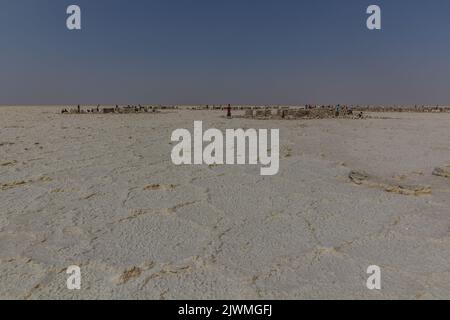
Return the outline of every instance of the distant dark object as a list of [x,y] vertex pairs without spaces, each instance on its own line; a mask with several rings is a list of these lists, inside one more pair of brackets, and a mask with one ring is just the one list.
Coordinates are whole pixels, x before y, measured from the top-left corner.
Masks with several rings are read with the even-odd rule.
[[115,111],[115,109],[113,108],[103,108],[103,113],[107,114],[110,113],[114,113]]
[[340,105],[337,105],[335,109],[335,117],[339,117],[340,113]]

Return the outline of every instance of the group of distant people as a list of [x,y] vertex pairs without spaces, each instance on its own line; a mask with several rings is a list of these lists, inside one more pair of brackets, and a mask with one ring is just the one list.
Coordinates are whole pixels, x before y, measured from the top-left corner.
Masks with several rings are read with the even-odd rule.
[[[335,106],[335,117],[338,117],[342,115],[354,115],[352,106],[342,106],[339,104]],[[227,112],[227,118],[232,119],[232,108],[230,103],[226,108]],[[86,113],[100,113],[100,104],[96,108],[88,109]],[[145,108],[140,105],[136,106],[132,106],[128,105],[127,107],[128,109],[133,108],[137,112]],[[308,109],[314,109],[318,107],[311,105],[306,105],[305,108]],[[61,112],[62,114],[69,113],[69,109],[63,109]],[[77,113],[82,113],[80,105],[77,105]],[[363,113],[359,112],[357,116],[359,118],[363,118]],[[120,107],[116,104],[115,108],[116,112]],[[331,108],[331,106],[321,106],[321,108]],[[154,108],[152,111],[155,112]],[[284,118],[284,112],[283,115]]]
[[[100,105],[96,105],[98,107],[85,110],[82,110],[81,106],[79,104],[76,109],[72,110],[65,108],[60,112],[63,114],[72,113],[76,113],[80,114],[83,113],[100,113]],[[129,110],[131,109],[137,112],[144,110],[147,112],[149,108],[145,107],[144,107],[139,104],[140,105],[126,105],[128,106],[123,109],[127,109]],[[117,104],[114,109],[114,111],[118,112],[120,108]],[[152,108],[152,112],[156,112],[154,108]]]
[[[336,118],[342,115],[343,116],[349,116],[354,115],[353,107],[351,106],[342,106],[339,104],[334,107],[335,117],[337,117]],[[304,108],[308,110],[320,108],[323,109],[332,109],[333,107],[334,106],[323,106],[319,107],[311,105],[306,105]],[[226,107],[227,114],[227,118],[230,119],[232,118],[232,113],[231,115],[232,108],[230,104]],[[359,118],[363,118],[363,113],[359,112],[356,116]],[[282,118],[285,118],[286,115],[284,111],[282,113]]]
[[[100,111],[100,105],[97,105],[97,107],[86,110],[87,113],[95,113],[95,112],[99,113]],[[66,108],[61,111],[62,114],[70,113],[70,111]],[[79,104],[77,107],[77,113],[82,113],[81,107]]]
[[[353,108],[350,106],[342,106],[339,104],[334,107],[335,113],[335,116],[338,117],[341,115],[353,115]],[[327,106],[323,105],[320,107],[315,106],[313,105],[309,105],[309,104],[304,107],[308,110],[311,109],[321,108],[324,109],[329,109],[333,108],[333,106],[329,105]]]

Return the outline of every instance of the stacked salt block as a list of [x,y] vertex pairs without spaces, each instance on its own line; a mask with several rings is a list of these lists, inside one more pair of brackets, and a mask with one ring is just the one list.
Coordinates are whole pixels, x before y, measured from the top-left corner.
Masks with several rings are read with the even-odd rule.
[[321,118],[319,119],[327,118],[331,118],[334,116],[333,111],[332,109],[313,109],[311,113],[311,116],[315,118]]
[[299,111],[298,109],[295,115],[295,118],[303,118],[309,116],[309,110],[301,109]]
[[252,118],[253,118],[254,114],[253,110],[252,109],[249,109],[245,110],[245,117]]
[[287,114],[289,118],[295,118],[297,114],[297,110],[293,109],[289,109]]
[[256,116],[257,118],[261,118],[265,117],[265,111],[263,110],[256,110]]
[[107,114],[109,113],[113,113],[115,112],[115,108],[103,108],[103,113]]

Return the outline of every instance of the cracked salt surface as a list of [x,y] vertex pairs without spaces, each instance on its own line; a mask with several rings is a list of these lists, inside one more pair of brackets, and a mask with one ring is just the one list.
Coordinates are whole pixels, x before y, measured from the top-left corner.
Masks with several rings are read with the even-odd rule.
[[[74,115],[62,116],[53,107],[33,108],[0,108],[0,163],[9,163],[0,168],[0,204],[0,298],[13,299],[94,299],[256,299],[261,298],[292,299],[296,298],[415,299],[450,298],[450,180],[431,174],[435,168],[445,168],[450,161],[447,134],[450,123],[450,115],[400,114],[389,120],[371,119],[360,121],[337,120],[283,121],[222,120],[220,112],[202,111],[160,114],[83,117]],[[203,120],[205,126],[219,128],[280,128],[281,155],[280,173],[273,177],[261,177],[257,166],[173,166],[170,161],[170,133],[177,128],[191,127],[194,120]],[[368,173],[373,181],[394,184],[430,186],[431,194],[411,195],[390,193],[367,184],[355,185],[347,176],[354,170]],[[370,291],[365,287],[367,266],[377,264],[382,268],[382,291]],[[82,269],[82,288],[79,292],[66,290],[66,268],[74,263]]]

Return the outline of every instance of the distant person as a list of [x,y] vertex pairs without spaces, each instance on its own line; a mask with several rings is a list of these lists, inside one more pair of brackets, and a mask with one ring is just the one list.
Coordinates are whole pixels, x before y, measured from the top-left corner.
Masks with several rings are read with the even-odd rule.
[[335,117],[339,117],[340,113],[340,105],[338,104],[335,109]]
[[228,104],[227,111],[227,118],[230,118],[228,119],[232,118],[231,110],[231,106],[232,105]]

